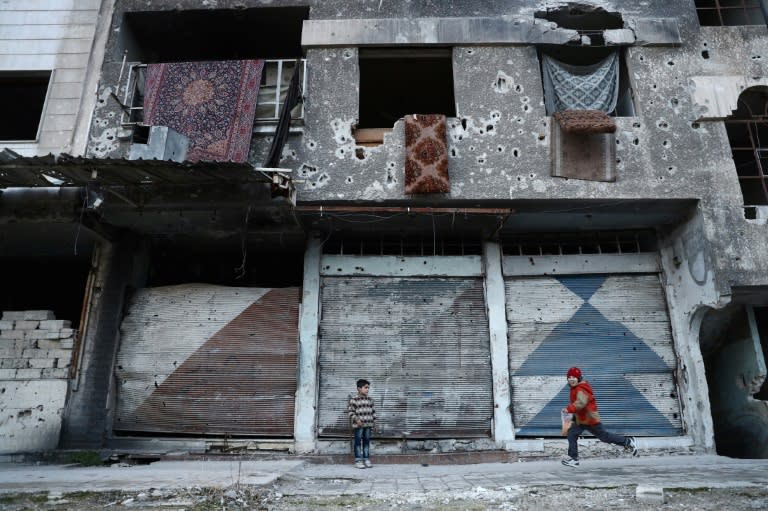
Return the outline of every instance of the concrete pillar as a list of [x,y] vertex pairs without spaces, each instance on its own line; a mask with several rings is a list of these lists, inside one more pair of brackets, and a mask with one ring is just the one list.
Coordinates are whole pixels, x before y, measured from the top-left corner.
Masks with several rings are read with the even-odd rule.
[[493,431],[494,439],[498,446],[503,448],[507,442],[513,441],[515,437],[512,423],[508,355],[505,289],[501,263],[502,259],[500,244],[486,241],[483,245],[483,262],[485,273],[485,290],[490,336],[490,346],[494,408]]
[[318,382],[318,338],[320,303],[320,267],[322,244],[320,237],[315,234],[308,241],[304,259],[303,290],[299,319],[299,363],[295,410],[294,436],[296,453],[314,452],[316,445],[316,417]]

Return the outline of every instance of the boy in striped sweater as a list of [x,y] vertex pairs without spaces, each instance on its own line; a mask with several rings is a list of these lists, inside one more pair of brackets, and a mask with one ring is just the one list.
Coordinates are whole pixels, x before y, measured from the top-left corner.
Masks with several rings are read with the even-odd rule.
[[369,457],[371,432],[376,420],[376,413],[373,399],[369,397],[370,382],[364,379],[357,380],[357,394],[349,399],[348,410],[350,421],[354,430],[354,444],[355,466],[360,469],[372,467]]

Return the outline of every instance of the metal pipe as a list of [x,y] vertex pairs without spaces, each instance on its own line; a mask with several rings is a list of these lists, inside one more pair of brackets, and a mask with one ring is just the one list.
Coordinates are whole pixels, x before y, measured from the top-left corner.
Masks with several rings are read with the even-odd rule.
[[442,213],[472,214],[489,215],[507,215],[515,213],[515,209],[505,208],[458,208],[436,207],[421,207],[383,206],[379,207],[359,206],[320,206],[300,205],[295,208],[297,212],[328,213],[408,213],[419,214]]

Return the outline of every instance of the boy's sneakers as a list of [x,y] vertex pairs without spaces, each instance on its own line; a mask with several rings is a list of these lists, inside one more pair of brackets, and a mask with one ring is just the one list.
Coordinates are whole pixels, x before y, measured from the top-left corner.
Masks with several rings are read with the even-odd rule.
[[365,469],[366,467],[363,461],[361,460],[359,460],[355,462],[355,467],[359,469]]
[[571,467],[578,467],[579,465],[579,461],[570,457],[565,457],[561,462],[563,465]]
[[628,439],[625,446],[625,450],[630,451],[633,457],[634,456],[638,456],[638,449],[636,439],[633,437],[627,437]]
[[364,463],[365,468],[372,468],[373,465],[372,464],[367,458],[366,460],[365,458]]

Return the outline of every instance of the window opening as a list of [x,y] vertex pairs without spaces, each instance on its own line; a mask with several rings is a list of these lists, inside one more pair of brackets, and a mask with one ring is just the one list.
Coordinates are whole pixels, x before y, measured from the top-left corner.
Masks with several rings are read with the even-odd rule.
[[450,48],[368,49],[364,48],[359,51],[360,82],[359,105],[359,120],[357,128],[391,128],[398,119],[410,114],[441,114],[455,118],[456,112],[453,84],[452,53]]
[[768,142],[768,88],[752,88],[743,92],[739,97],[737,110],[724,121],[742,194],[747,216],[754,215],[754,211],[750,211],[750,207],[768,205],[768,146],[762,145]]
[[502,250],[505,255],[515,256],[572,255],[595,254],[635,254],[653,252],[657,250],[655,235],[652,231],[600,231],[602,232],[572,233],[519,233],[506,236],[502,239]]
[[[568,66],[593,66],[603,61],[613,53],[618,51],[618,83],[617,100],[615,108],[606,114],[616,117],[630,117],[635,115],[634,98],[626,65],[623,50],[612,47],[549,45],[539,46],[542,77],[544,72],[543,65],[543,56],[547,56]],[[547,115],[552,115],[554,112],[548,106]],[[545,94],[553,92],[545,90]]]
[[37,140],[51,75],[50,71],[25,71],[21,72],[0,72],[0,109],[4,114],[4,122],[0,124],[0,140],[7,141],[33,141]]
[[560,27],[566,29],[577,30],[580,36],[589,38],[590,45],[601,46],[605,44],[603,32],[606,30],[623,28],[624,23],[620,13],[607,11],[601,7],[578,3],[569,3],[565,5],[534,13],[535,17],[556,23]]
[[728,26],[751,25],[761,25],[766,23],[760,5],[760,0],[696,0],[695,3],[700,26]]
[[432,237],[418,237],[380,238],[344,238],[332,236],[323,245],[323,254],[335,255],[380,256],[390,255],[399,256],[451,256],[478,255],[482,254],[482,241],[478,239],[436,239]]

